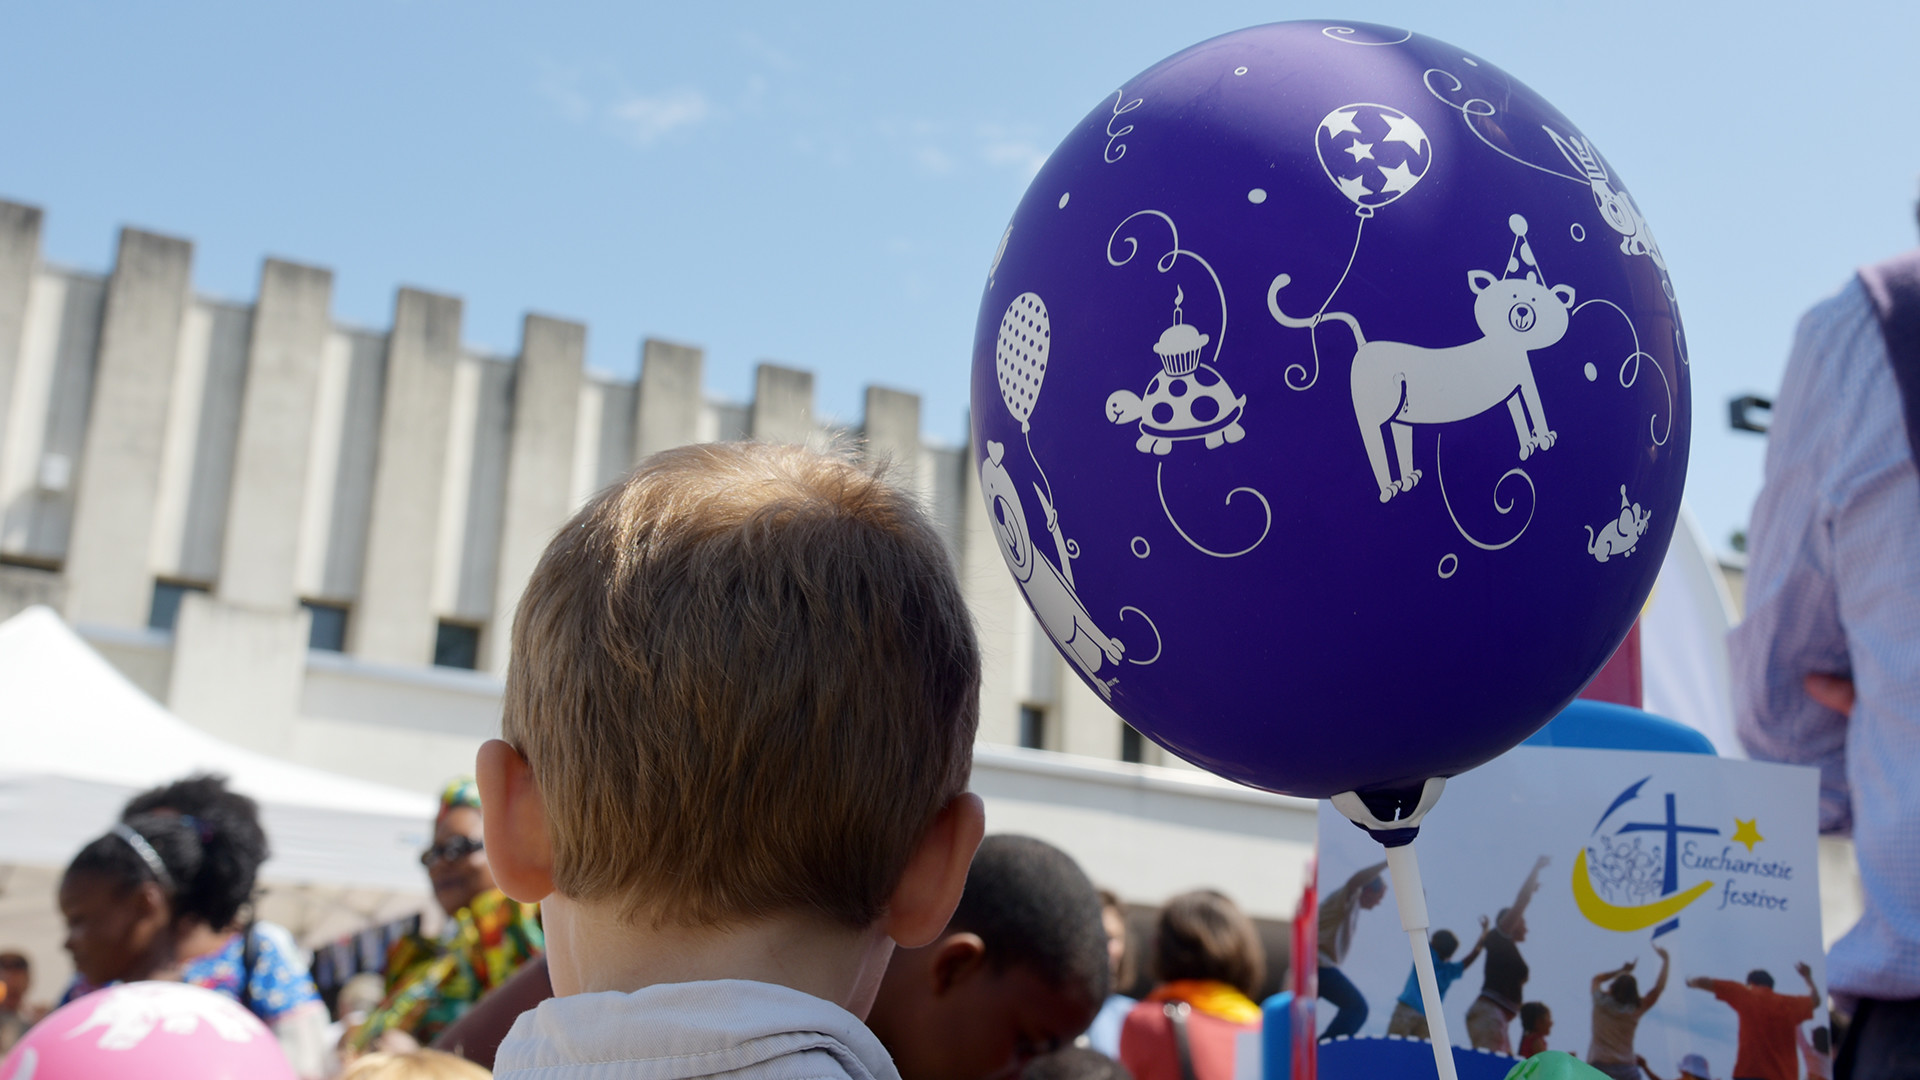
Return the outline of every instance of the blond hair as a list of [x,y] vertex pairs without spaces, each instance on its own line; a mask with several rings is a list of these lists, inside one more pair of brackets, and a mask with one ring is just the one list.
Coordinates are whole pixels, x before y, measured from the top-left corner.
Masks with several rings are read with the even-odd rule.
[[979,650],[946,550],[911,497],[845,458],[789,446],[737,443],[690,446],[657,454],[591,501],[549,544],[518,606],[503,714],[503,735],[530,762],[549,820],[555,887],[576,901],[616,901],[625,916],[661,924],[714,925],[798,909],[856,928],[878,921],[914,847],[933,818],[967,783],[978,710]]
[[488,1080],[493,1075],[488,1069],[454,1055],[429,1049],[422,1049],[403,1053],[376,1052],[360,1056],[349,1065],[339,1080]]

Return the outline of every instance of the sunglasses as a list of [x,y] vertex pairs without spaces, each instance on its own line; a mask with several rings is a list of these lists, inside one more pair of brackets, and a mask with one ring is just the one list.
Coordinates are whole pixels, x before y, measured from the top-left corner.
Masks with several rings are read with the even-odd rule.
[[464,836],[456,836],[440,844],[428,848],[419,855],[422,866],[430,868],[443,861],[459,860],[484,849],[484,841]]

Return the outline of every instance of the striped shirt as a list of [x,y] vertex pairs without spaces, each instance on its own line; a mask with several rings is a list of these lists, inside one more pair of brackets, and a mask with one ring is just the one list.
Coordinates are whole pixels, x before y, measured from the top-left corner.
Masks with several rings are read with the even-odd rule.
[[[1898,387],[1867,292],[1857,279],[1807,313],[1800,324],[1774,412],[1762,490],[1752,516],[1745,619],[1729,636],[1735,705],[1739,733],[1755,758],[1815,765],[1821,770],[1820,824],[1825,831],[1853,833],[1865,896],[1862,918],[1829,952],[1828,975],[1833,992],[1888,1000],[1920,997],[1920,735],[1920,476],[1907,438]],[[1850,672],[1857,693],[1851,719],[1815,704],[1802,689],[1805,674]]]

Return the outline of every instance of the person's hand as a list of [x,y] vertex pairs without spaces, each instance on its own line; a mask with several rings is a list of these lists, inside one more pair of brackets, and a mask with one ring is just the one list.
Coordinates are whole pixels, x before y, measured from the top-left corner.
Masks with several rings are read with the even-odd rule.
[[1795,970],[1806,980],[1810,982],[1812,981],[1811,967],[1803,961],[1796,963]]
[[1656,943],[1650,945],[1654,952],[1661,957],[1664,962],[1669,958],[1669,954],[1666,949]]
[[1479,923],[1483,938],[1490,930],[1491,922],[1487,915],[1483,914],[1479,916]]
[[1705,990],[1712,990],[1712,980],[1707,977],[1695,976],[1697,977],[1690,977],[1685,981],[1688,987]]
[[1637,958],[1627,960],[1620,970],[1624,974],[1633,971],[1637,963]]
[[1850,676],[1824,673],[1815,673],[1804,676],[1803,686],[1809,696],[1818,704],[1833,711],[1850,716],[1855,700],[1854,682]]
[[1544,854],[1539,856],[1533,868],[1533,872],[1537,873],[1544,869],[1550,862],[1550,857]]

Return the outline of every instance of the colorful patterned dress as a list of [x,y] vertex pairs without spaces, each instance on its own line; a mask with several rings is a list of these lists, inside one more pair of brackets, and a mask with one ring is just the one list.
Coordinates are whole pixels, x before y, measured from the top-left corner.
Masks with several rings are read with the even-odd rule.
[[354,1048],[364,1050],[388,1030],[402,1031],[425,1044],[545,948],[537,905],[521,904],[495,889],[483,893],[468,906],[459,910],[437,940],[414,934],[395,943],[387,958],[387,997],[351,1037]]

